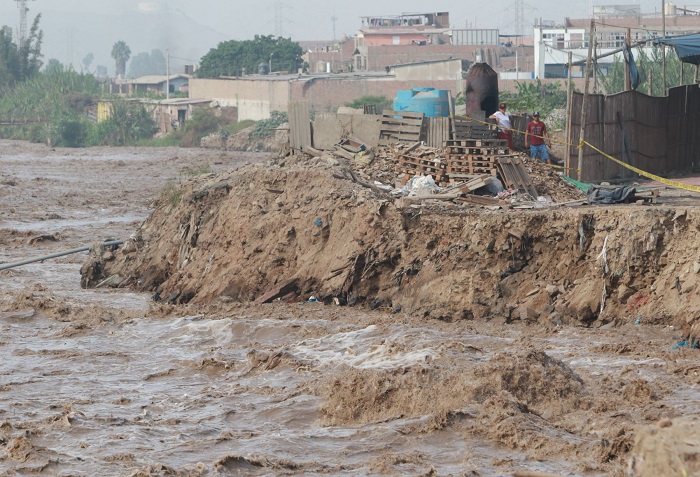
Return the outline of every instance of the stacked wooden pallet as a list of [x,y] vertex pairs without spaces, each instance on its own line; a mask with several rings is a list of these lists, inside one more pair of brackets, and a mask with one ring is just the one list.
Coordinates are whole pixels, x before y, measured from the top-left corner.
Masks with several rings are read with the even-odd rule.
[[465,118],[455,118],[454,123],[454,140],[467,139],[493,139],[498,138],[498,133],[496,125],[486,124]]
[[419,142],[424,139],[423,128],[423,113],[410,112],[404,111],[395,111],[385,110],[382,115],[379,142],[380,145],[386,145],[398,143],[410,143]]
[[398,153],[396,160],[396,172],[406,174],[406,179],[419,175],[431,175],[437,184],[447,182],[448,179],[446,174],[444,161],[438,157],[424,157]]
[[445,147],[447,163],[446,171],[449,176],[451,181],[458,181],[470,178],[475,174],[484,174],[497,175],[496,162],[498,158],[506,155],[508,151],[506,141],[498,139],[464,139],[447,141]]

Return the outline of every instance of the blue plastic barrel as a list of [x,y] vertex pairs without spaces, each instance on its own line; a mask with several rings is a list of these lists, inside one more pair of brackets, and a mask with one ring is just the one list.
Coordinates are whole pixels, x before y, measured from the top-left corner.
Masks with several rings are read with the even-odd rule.
[[414,88],[410,90],[401,90],[397,92],[397,96],[394,100],[394,109],[398,111],[422,112],[426,117],[446,117],[450,115],[450,107],[449,103],[450,91],[446,90],[437,90],[434,88]]

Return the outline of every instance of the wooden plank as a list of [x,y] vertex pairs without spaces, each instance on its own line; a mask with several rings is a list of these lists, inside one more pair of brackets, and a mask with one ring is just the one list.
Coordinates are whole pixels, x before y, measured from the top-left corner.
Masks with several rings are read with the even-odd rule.
[[496,198],[487,196],[481,196],[469,194],[453,199],[457,202],[468,203],[476,205],[495,206],[500,205],[500,200]]
[[443,143],[450,138],[450,117],[437,117],[426,118],[428,127],[427,138],[426,142],[428,146],[438,148],[442,147]]

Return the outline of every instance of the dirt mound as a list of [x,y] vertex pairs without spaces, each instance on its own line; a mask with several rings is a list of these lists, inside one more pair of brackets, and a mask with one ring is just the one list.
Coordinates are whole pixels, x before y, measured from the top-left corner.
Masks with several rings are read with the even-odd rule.
[[[700,227],[700,216],[694,207],[681,211],[660,207],[621,206],[611,209],[592,207],[522,211],[490,211],[461,207],[405,205],[383,193],[340,178],[343,165],[331,160],[314,159],[277,166],[249,166],[225,174],[203,176],[185,184],[178,203],[162,199],[151,217],[109,261],[85,268],[100,270],[99,276],[83,278],[92,285],[114,274],[121,285],[154,292],[155,299],[170,303],[208,303],[221,296],[240,301],[318,297],[327,303],[358,304],[395,308],[445,320],[501,318],[554,325],[563,323],[600,324],[637,319],[686,326],[686,334],[697,336],[700,304],[695,294],[700,267],[697,246],[687,233]],[[669,301],[670,295],[684,298]]]
[[630,461],[630,475],[637,477],[667,476],[676,475],[690,476],[700,475],[700,449],[698,445],[700,441],[700,419],[695,417],[690,419],[666,420],[661,421],[655,425],[646,426],[638,430],[632,451],[632,457]]

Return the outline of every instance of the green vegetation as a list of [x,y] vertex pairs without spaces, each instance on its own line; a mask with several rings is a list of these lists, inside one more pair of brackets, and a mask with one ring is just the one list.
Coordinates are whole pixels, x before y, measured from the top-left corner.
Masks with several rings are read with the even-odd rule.
[[181,179],[189,179],[203,175],[212,173],[211,165],[207,162],[193,167],[185,167],[180,170],[180,175]]
[[30,29],[28,37],[23,44],[19,45],[14,40],[13,30],[7,26],[0,27],[0,90],[4,90],[17,84],[35,77],[39,72],[42,65],[41,58],[41,46],[43,38],[43,34],[39,27],[39,22],[42,15],[37,15],[34,20]]
[[376,110],[380,113],[386,109],[393,109],[393,101],[389,99],[384,96],[379,96],[368,95],[355,99],[354,101],[344,104],[348,107],[356,109],[362,109],[366,106],[375,106]]
[[36,142],[49,141],[56,145],[77,146],[86,139],[86,111],[96,100],[100,90],[100,85],[93,76],[80,74],[71,70],[66,71],[61,67],[38,75],[11,88],[0,91],[0,117],[6,119],[15,119],[41,120],[46,122],[24,126],[0,128],[0,136],[4,138],[24,139]]
[[255,125],[257,121],[249,120],[244,120],[239,122],[238,122],[225,126],[223,130],[225,135],[227,136],[235,134],[247,128]]
[[167,181],[165,185],[161,191],[158,198],[158,202],[165,203],[169,204],[171,207],[175,207],[181,202],[182,196],[182,191],[180,185],[171,179]]
[[153,49],[150,54],[145,52],[139,53],[132,58],[129,64],[129,77],[134,78],[150,75],[165,75],[167,70],[167,62],[165,57],[161,50]]
[[273,111],[269,119],[258,121],[255,125],[255,127],[251,133],[251,137],[258,138],[269,137],[273,135],[272,130],[289,121],[287,113],[278,111]]
[[[652,76],[651,96],[664,96],[662,72],[663,53],[661,47],[654,47],[649,55],[642,47],[634,51],[635,62],[639,71],[640,81],[638,91],[649,95],[649,72]],[[682,63],[672,48],[666,48],[666,88],[675,87],[681,85],[680,76],[681,64],[683,64],[683,84],[693,84],[695,69],[694,65]],[[598,77],[606,94],[614,94],[624,91],[625,77],[625,67],[623,61],[616,59],[606,77]]]
[[509,111],[515,113],[531,114],[535,111],[539,111],[545,119],[554,109],[561,109],[566,107],[567,97],[566,87],[558,82],[552,83],[542,83],[539,79],[534,82],[529,82],[525,83],[516,81],[516,92],[503,92],[499,94],[499,101],[507,103]]
[[212,49],[201,59],[200,66],[196,74],[200,78],[216,78],[222,76],[242,76],[244,68],[248,74],[258,73],[258,66],[262,63],[268,66],[271,62],[273,71],[290,71],[295,72],[303,65],[302,58],[303,50],[298,44],[290,39],[279,37],[256,35],[253,40],[247,40],[241,41],[231,40],[220,43],[216,48]]
[[126,69],[126,64],[131,56],[131,51],[127,44],[122,40],[115,42],[112,48],[111,56],[115,61],[115,71],[117,76],[125,77]]
[[156,126],[151,114],[146,109],[143,104],[121,100],[117,100],[111,103],[111,113],[109,119],[96,124],[91,128],[87,137],[87,144],[81,145],[106,145],[123,146],[136,143],[141,140],[152,137],[156,130]]
[[219,131],[227,125],[228,121],[225,117],[216,114],[212,109],[202,108],[194,111],[191,119],[185,122],[184,126],[173,133],[178,142],[181,147],[199,147],[202,138]]

